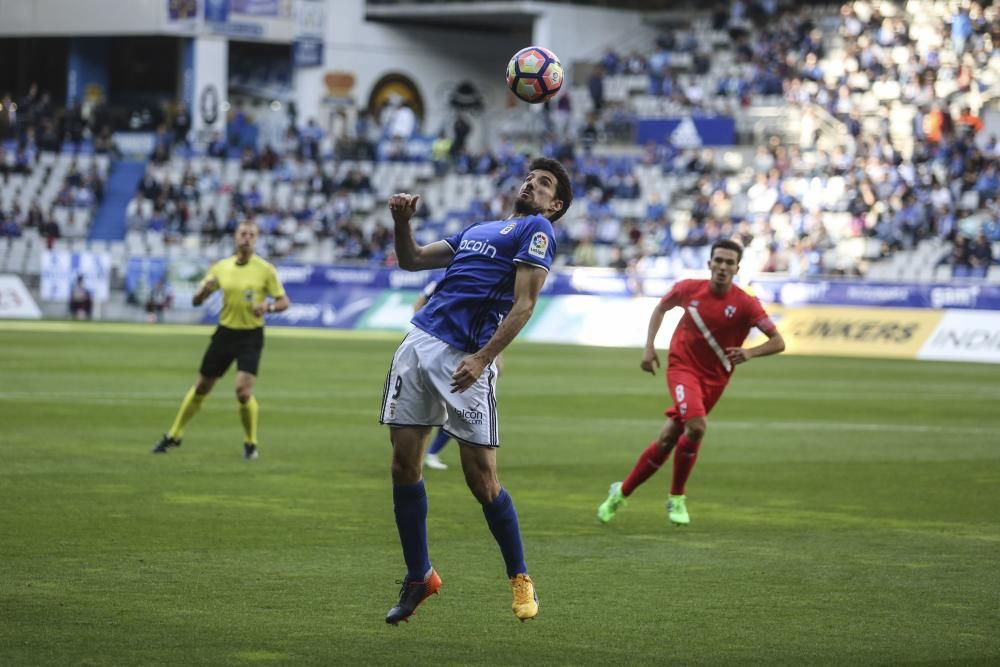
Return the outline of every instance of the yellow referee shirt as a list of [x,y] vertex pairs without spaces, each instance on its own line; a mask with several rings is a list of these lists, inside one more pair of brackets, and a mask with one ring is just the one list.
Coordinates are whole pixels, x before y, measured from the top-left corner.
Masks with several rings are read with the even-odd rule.
[[277,299],[286,294],[273,265],[254,254],[247,263],[242,265],[238,264],[235,255],[215,263],[207,273],[202,284],[213,278],[217,281],[223,293],[223,305],[219,317],[219,324],[228,328],[245,330],[258,328],[264,326],[264,318],[255,316],[252,310],[254,306],[264,302],[267,296]]

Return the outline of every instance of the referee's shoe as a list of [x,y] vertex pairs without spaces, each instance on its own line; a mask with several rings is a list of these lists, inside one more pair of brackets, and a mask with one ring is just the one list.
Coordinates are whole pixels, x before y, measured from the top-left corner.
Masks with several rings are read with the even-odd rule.
[[171,449],[181,446],[181,440],[173,438],[168,435],[164,434],[159,442],[154,447],[150,452],[154,454],[161,454],[166,453]]
[[246,460],[256,460],[259,456],[259,452],[256,445],[251,443],[244,443],[244,449],[243,458]]

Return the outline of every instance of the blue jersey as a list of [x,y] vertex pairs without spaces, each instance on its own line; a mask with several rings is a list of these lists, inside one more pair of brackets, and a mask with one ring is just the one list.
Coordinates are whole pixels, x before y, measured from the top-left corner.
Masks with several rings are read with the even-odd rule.
[[454,252],[454,256],[429,301],[411,320],[415,326],[451,345],[466,352],[476,352],[486,344],[512,306],[517,263],[525,263],[549,270],[555,251],[554,231],[549,220],[539,214],[476,224],[445,240]]

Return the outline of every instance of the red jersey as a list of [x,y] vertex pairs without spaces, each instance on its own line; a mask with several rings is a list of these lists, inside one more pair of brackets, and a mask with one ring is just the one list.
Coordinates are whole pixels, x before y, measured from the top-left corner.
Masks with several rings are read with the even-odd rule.
[[673,334],[669,349],[668,365],[671,370],[684,369],[725,382],[733,372],[733,366],[726,356],[725,348],[741,346],[752,328],[756,327],[768,334],[776,329],[757,299],[733,284],[722,297],[712,293],[710,280],[681,280],[660,301],[667,309],[679,306],[686,310]]

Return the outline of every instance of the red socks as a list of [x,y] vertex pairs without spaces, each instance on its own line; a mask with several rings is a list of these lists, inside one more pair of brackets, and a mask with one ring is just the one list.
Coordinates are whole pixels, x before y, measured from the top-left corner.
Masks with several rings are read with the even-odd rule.
[[685,485],[696,461],[701,442],[693,441],[682,435],[678,441],[673,462],[673,476],[670,495],[684,495]]
[[642,452],[635,466],[623,483],[621,489],[623,496],[629,496],[637,487],[643,483],[656,472],[667,459],[669,455],[669,451],[665,453],[661,453],[655,441]]
[[[683,495],[686,483],[696,462],[701,442],[690,440],[686,436],[681,435],[675,448],[675,454],[673,462],[673,474],[670,494],[675,495]],[[623,496],[629,496],[633,491],[650,477],[657,472],[669,456],[669,452],[661,453],[655,441],[643,451],[633,469],[626,479],[622,483],[621,492]]]

